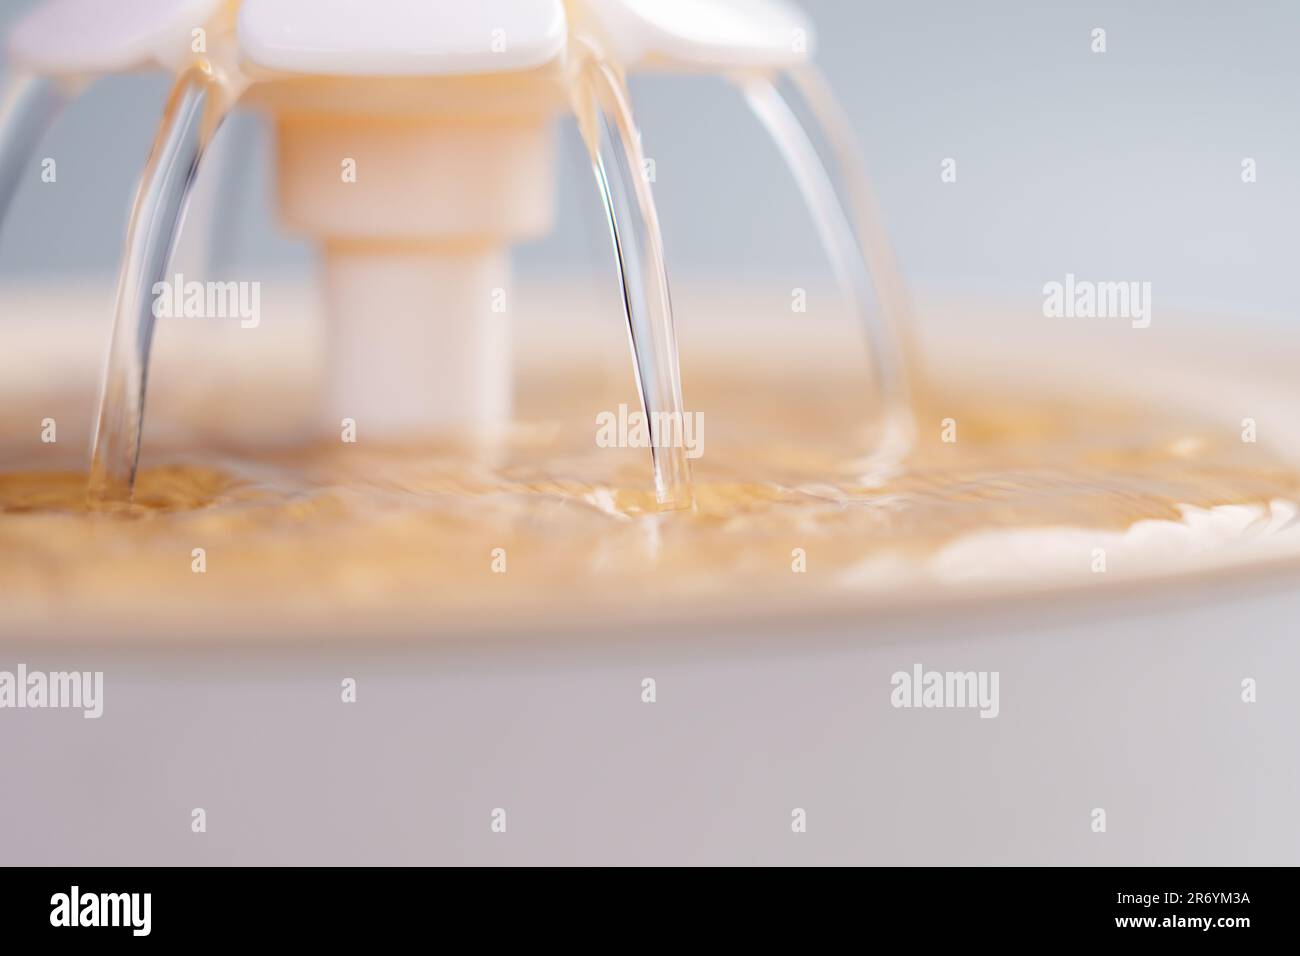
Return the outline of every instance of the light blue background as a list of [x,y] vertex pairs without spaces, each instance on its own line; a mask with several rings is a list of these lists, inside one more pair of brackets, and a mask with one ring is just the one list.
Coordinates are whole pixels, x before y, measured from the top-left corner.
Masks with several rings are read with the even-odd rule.
[[[806,0],[819,31],[819,57],[861,135],[904,269],[914,284],[932,292],[1039,297],[1042,283],[1071,272],[1088,278],[1151,280],[1162,306],[1295,314],[1296,213],[1300,213],[1300,5],[1292,2],[1028,2]],[[633,85],[647,149],[654,158],[670,265],[678,277],[758,275],[793,287],[828,275],[812,228],[780,160],[734,92],[718,79],[643,76]],[[57,189],[40,183],[38,166],[18,194],[0,242],[0,274],[8,278],[72,272],[110,273],[115,267],[132,190],[166,92],[163,76],[113,77],[67,110],[38,152],[58,160]],[[561,162],[559,219],[553,235],[518,252],[519,271],[571,274],[605,267],[608,255],[582,155],[569,129]],[[250,117],[240,119],[254,142],[245,189],[228,205],[222,265],[246,273],[307,266],[310,250],[279,235],[267,210],[268,167],[263,138]],[[943,185],[938,174],[945,156],[958,160],[958,183]],[[1257,159],[1259,182],[1243,185],[1239,164],[1247,156]],[[6,24],[31,5],[27,0],[6,0],[0,22]],[[1109,52],[1090,52],[1090,30],[1107,29]]]

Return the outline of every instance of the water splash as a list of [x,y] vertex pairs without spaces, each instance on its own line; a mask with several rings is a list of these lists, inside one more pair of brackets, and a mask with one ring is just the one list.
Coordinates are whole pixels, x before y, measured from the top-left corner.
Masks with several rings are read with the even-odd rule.
[[[906,453],[914,440],[913,386],[909,378],[915,351],[910,344],[912,321],[910,301],[884,230],[867,174],[850,125],[821,75],[813,67],[801,67],[784,74],[809,109],[817,132],[828,142],[849,198],[843,201],[806,128],[771,77],[749,73],[732,78],[788,164],[808,207],[839,284],[850,297],[868,339],[871,366],[883,428],[874,459],[893,460]],[[880,309],[872,308],[872,288]]]
[[574,110],[589,152],[600,197],[605,209],[619,273],[639,394],[649,429],[656,496],[661,509],[688,509],[692,503],[690,462],[681,441],[684,414],[677,345],[660,226],[624,78],[612,65],[589,48],[577,44],[571,86]]
[[238,94],[237,86],[205,61],[183,72],[175,81],[133,204],[116,298],[115,317],[92,451],[88,496],[92,508],[125,504],[131,500],[139,457],[147,383],[148,365],[156,319],[153,310],[153,286],[164,280],[186,210],[186,204],[203,155]]

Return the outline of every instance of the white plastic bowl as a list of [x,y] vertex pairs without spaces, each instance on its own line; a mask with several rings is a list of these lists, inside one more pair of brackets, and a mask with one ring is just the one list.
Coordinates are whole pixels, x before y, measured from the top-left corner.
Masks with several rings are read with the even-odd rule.
[[[635,614],[597,628],[547,620],[518,633],[445,634],[434,621],[427,636],[358,633],[341,640],[291,634],[226,641],[179,625],[174,640],[99,641],[73,633],[34,639],[4,627],[0,668],[104,670],[105,715],[91,721],[72,711],[0,711],[0,814],[13,821],[4,858],[16,864],[441,863],[1295,864],[1300,857],[1300,753],[1294,743],[1300,705],[1291,685],[1299,671],[1300,567],[1283,560],[1179,577],[1112,578],[1097,586],[1001,596],[943,592],[873,609],[811,607],[799,615],[733,614],[645,623]],[[1090,390],[1120,387],[1210,408],[1229,421],[1247,406],[1275,441],[1300,399],[1287,358],[1300,342],[1284,325],[1159,322],[1148,333],[1054,325],[1014,306],[998,312],[932,308],[929,330],[949,329],[935,367],[1018,345],[1024,375],[1077,376]],[[891,674],[914,667],[1000,673],[1000,714],[984,720],[973,710],[897,710],[890,703]],[[681,294],[684,349],[700,339],[687,290]],[[1227,330],[1241,359],[1237,370],[1214,344]],[[357,681],[357,702],[340,702],[344,679]],[[794,809],[807,811],[807,833],[791,832]],[[1258,702],[1243,703],[1241,683],[1256,680]],[[643,679],[655,679],[657,702],[642,703]],[[206,811],[206,833],[191,832],[193,809]],[[491,829],[496,809],[506,810],[506,833]],[[1106,832],[1092,830],[1096,808],[1106,810]]]

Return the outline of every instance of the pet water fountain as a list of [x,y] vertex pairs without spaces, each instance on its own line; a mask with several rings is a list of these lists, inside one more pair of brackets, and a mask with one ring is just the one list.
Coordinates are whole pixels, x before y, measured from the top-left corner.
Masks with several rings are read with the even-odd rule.
[[[1268,623],[1293,613],[1300,469],[1292,334],[1237,369],[1213,331],[1163,324],[1117,350],[1092,329],[1028,323],[973,305],[915,311],[894,261],[849,120],[812,64],[813,27],[792,4],[758,0],[47,0],[12,29],[0,137],[0,214],[34,164],[35,148],[62,106],[111,73],[166,70],[174,83],[136,193],[122,263],[89,467],[33,461],[29,408],[8,382],[0,476],[0,627],[5,651],[35,667],[103,668],[107,699],[98,721],[0,718],[0,765],[33,786],[0,793],[5,818],[28,821],[6,849],[15,861],[92,863],[457,861],[1260,862],[1295,858],[1295,702],[1270,677],[1297,672],[1300,653]],[[207,440],[209,422],[152,393],[150,415],[169,415],[181,440],[141,449],[159,283],[167,283],[192,184],[212,145],[231,110],[256,111],[272,130],[277,221],[320,253],[324,365],[315,434],[268,447]],[[702,374],[683,382],[661,230],[626,77],[644,70],[722,75],[772,139],[805,202],[844,301],[842,329],[760,328],[739,290],[688,321],[700,340],[722,328]],[[613,407],[610,390],[585,392],[580,308],[558,296],[553,328],[524,329],[499,309],[513,245],[547,235],[555,221],[556,122],[577,121],[604,209],[623,301],[600,302],[592,328],[626,323],[652,461],[591,445],[590,412]],[[921,666],[1000,672],[998,718],[892,709],[889,675]],[[710,409],[710,454],[694,462],[679,441],[688,398]],[[551,345],[534,379],[520,374],[518,338]],[[1238,696],[1244,678],[1270,689],[1250,708]],[[131,767],[130,777],[82,777],[85,766]],[[1110,837],[1088,829],[1096,806],[1111,814]],[[500,807],[511,813],[508,838],[484,823]],[[213,823],[201,837],[188,827],[198,805]],[[791,843],[791,807],[813,822]]]
[[[506,331],[492,313],[493,291],[504,289],[509,244],[546,233],[552,217],[554,116],[572,107],[589,147],[619,266],[637,381],[651,438],[657,498],[668,509],[690,504],[689,461],[664,429],[685,415],[660,229],[623,77],[627,69],[688,70],[732,75],[786,155],[814,214],[837,274],[853,296],[868,331],[884,449],[893,455],[905,448],[909,429],[902,336],[906,304],[845,125],[824,85],[805,64],[812,42],[810,25],[792,8],[776,0],[664,2],[637,0],[499,0],[471,5],[387,0],[366,4],[285,0],[138,0],[108,23],[94,0],[56,0],[38,9],[15,29],[9,45],[21,75],[11,83],[4,161],[11,184],[57,104],[100,74],[149,67],[170,68],[177,77],[136,201],[121,273],[114,332],[93,455],[90,495],[103,505],[130,500],[138,461],[153,327],[154,284],[165,281],[189,192],[206,149],[227,113],[240,103],[267,111],[276,130],[277,181],[282,222],[322,247],[330,316],[331,408],[379,436],[452,427],[484,435],[509,420],[511,386]],[[866,252],[881,280],[883,315],[871,317],[867,276],[849,220],[816,151],[771,78],[786,71],[824,119],[855,190]]]

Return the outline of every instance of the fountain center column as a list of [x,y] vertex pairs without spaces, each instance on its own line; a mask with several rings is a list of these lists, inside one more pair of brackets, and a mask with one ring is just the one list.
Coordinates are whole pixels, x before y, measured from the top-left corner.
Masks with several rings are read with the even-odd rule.
[[328,320],[328,367],[322,429],[338,428],[341,419],[352,418],[368,436],[409,437],[414,433],[455,430],[482,434],[507,421],[511,415],[512,365],[509,328],[515,300],[509,277],[508,248],[512,243],[546,234],[553,220],[555,166],[551,116],[547,111],[476,117],[468,108],[457,117],[438,115],[291,113],[276,115],[279,211],[284,224],[322,247]]

